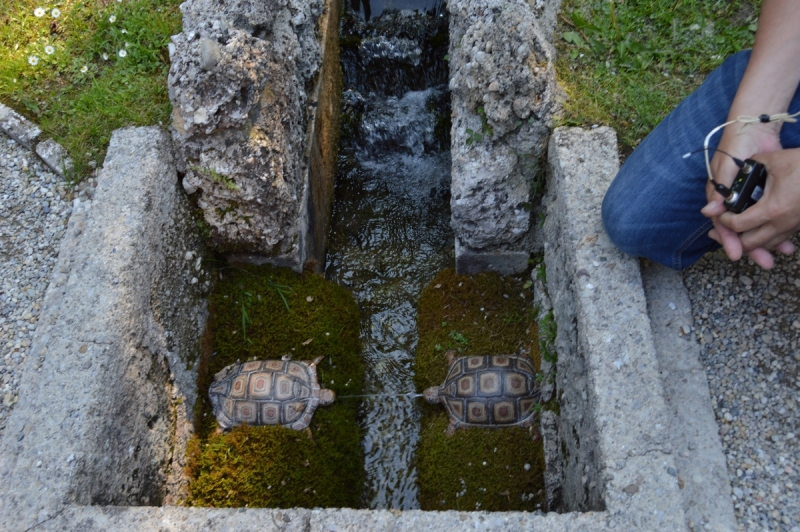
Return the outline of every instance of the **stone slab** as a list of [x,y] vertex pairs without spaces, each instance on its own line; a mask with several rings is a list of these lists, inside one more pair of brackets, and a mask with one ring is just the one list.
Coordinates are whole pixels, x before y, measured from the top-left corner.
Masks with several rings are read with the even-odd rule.
[[568,514],[536,514],[521,512],[442,512],[335,509],[212,509],[208,508],[150,507],[135,508],[127,507],[70,507],[54,517],[43,520],[36,530],[47,531],[96,532],[112,530],[116,532],[139,532],[145,530],[167,530],[171,532],[211,532],[233,530],[240,532],[416,532],[424,530],[440,532],[462,532],[468,530],[502,532],[599,532],[612,529],[625,530],[616,525],[614,519],[602,513]]
[[28,149],[33,149],[41,134],[41,129],[35,124],[31,122],[10,108],[0,103],[0,129],[10,137]]
[[602,229],[600,206],[603,194],[619,167],[615,132],[606,127],[587,132],[578,128],[557,128],[551,138],[549,148],[548,210],[545,225],[545,259],[547,286],[557,326],[557,388],[561,397],[560,438],[566,451],[563,496],[566,510],[606,510],[636,530],[683,529],[685,525],[683,504],[668,435],[670,413],[664,397],[638,262],[615,248]]
[[[475,272],[482,268],[511,273],[522,271],[517,253],[530,253],[528,238],[535,198],[532,184],[539,178],[557,96],[554,65],[555,52],[541,28],[541,23],[547,24],[551,33],[558,2],[531,2],[524,0],[454,0],[447,3],[450,19],[449,67],[452,108],[451,146],[452,163],[451,184],[451,223],[456,239],[456,259],[459,272]],[[547,22],[539,21],[540,16],[550,17]]]
[[682,493],[687,520],[703,530],[725,531],[735,530],[737,526],[731,496],[731,490],[726,462],[714,415],[707,381],[700,359],[700,346],[694,341],[691,332],[693,322],[689,297],[680,272],[646,261],[642,273],[649,314],[666,397],[672,416],[669,432],[678,478],[683,485]]
[[522,251],[505,251],[501,250],[491,251],[474,251],[461,244],[457,238],[455,245],[456,267],[457,274],[476,274],[485,271],[494,271],[502,275],[513,275],[526,271],[529,265],[530,252]]
[[71,171],[73,167],[73,163],[66,151],[59,143],[52,139],[48,139],[37,144],[35,148],[36,153],[45,163],[49,167],[62,178],[66,177]]
[[193,237],[194,225],[178,183],[169,136],[157,127],[119,129],[113,134],[92,204],[76,201],[45,298],[20,387],[19,401],[9,418],[0,448],[0,521],[25,529],[59,512],[66,505],[115,504],[160,504],[168,494],[170,464],[173,452],[183,455],[181,443],[195,396],[190,365],[205,319],[205,304],[201,297],[203,273],[185,263],[186,247],[200,242]]

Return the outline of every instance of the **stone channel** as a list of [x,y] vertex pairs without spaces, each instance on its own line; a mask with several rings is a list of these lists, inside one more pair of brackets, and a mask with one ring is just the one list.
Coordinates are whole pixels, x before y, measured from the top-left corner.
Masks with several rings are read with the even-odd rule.
[[435,274],[453,263],[453,237],[449,222],[450,174],[449,136],[440,124],[445,123],[450,113],[445,44],[448,30],[446,12],[435,6],[429,10],[373,13],[368,22],[351,11],[345,13],[341,31],[345,126],[340,149],[331,232],[325,276],[352,291],[361,308],[366,384],[363,394],[379,396],[363,400],[362,419],[367,479],[365,508],[408,510],[418,508],[414,453],[419,437],[420,399],[414,397],[413,365],[417,337],[416,308],[420,292]]
[[[173,138],[158,128],[128,128],[115,132],[88,211],[72,212],[40,311],[16,405],[7,420],[0,448],[0,521],[18,530],[415,530],[421,527],[438,530],[731,530],[736,527],[725,463],[696,346],[679,338],[680,316],[691,315],[679,275],[641,265],[615,249],[603,232],[599,216],[600,198],[619,166],[615,133],[607,128],[549,130],[549,115],[557,106],[550,40],[559,2],[454,0],[449,3],[452,179],[450,186],[455,263],[461,273],[491,268],[502,273],[520,272],[536,245],[545,253],[546,278],[533,274],[538,298],[557,323],[555,380],[560,416],[542,416],[548,466],[548,495],[561,502],[549,512],[426,512],[414,510],[406,476],[392,489],[375,488],[368,506],[394,509],[217,509],[170,506],[186,488],[181,471],[193,400],[193,362],[205,321],[206,272],[194,262],[203,250],[190,210],[199,207],[212,229],[212,244],[238,260],[267,261],[299,269],[324,265],[322,250],[330,244],[329,276],[345,281],[369,274],[345,266],[348,249],[325,242],[334,188],[329,126],[336,113],[335,80],[330,79],[339,4],[316,1],[228,2],[224,9],[214,0],[193,0],[183,5],[184,32],[173,39],[170,90],[175,109]],[[418,217],[447,194],[440,146],[431,150],[436,135],[392,136],[385,123],[364,111],[363,135],[351,148],[356,165],[344,169],[369,188],[371,171],[388,166],[398,175],[411,165],[420,181],[384,190],[384,201],[397,191],[416,202],[407,214]],[[367,289],[363,299],[375,305],[366,331],[379,330],[381,364],[403,369],[414,339],[402,301],[378,302]],[[418,88],[385,100],[351,94],[347,104],[403,117],[407,128],[426,133],[432,121],[414,108],[437,97],[437,88]],[[546,224],[536,235],[527,234],[535,195],[531,177],[547,173]],[[433,224],[433,237],[413,235],[422,247],[416,254],[436,264],[450,257],[447,249],[430,245],[447,234],[447,224]],[[396,155],[370,160],[370,143],[391,142],[404,138]],[[3,108],[3,130],[14,137],[24,119]],[[389,382],[383,390],[406,391],[405,383]],[[399,311],[392,324],[383,319],[387,308]],[[364,219],[344,216],[341,223],[368,224]],[[233,92],[218,84],[223,79],[237,83]],[[408,160],[413,153],[429,158],[423,163]],[[377,43],[378,53],[397,53]]]

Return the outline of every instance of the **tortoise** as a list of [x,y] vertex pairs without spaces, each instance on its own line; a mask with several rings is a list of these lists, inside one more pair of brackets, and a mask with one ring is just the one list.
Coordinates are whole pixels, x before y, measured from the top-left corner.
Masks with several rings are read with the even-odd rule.
[[320,388],[315,366],[324,357],[320,356],[312,362],[304,361],[280,360],[249,361],[228,366],[216,374],[209,392],[214,414],[221,429],[226,431],[239,424],[262,425],[280,425],[297,430],[307,429],[318,405],[330,405],[335,399],[335,391]]
[[540,389],[535,372],[528,358],[515,355],[492,355],[456,357],[456,352],[451,350],[446,353],[449,368],[444,384],[426,389],[423,394],[426,401],[432,404],[441,403],[446,409],[451,422],[445,433],[452,435],[457,427],[483,427],[532,426],[535,418],[534,406],[540,400]]

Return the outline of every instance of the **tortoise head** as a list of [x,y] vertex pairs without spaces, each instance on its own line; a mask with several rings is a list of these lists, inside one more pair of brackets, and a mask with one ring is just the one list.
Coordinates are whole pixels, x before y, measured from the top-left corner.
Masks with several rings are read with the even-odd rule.
[[319,389],[319,406],[325,406],[329,405],[333,403],[335,399],[335,391],[328,389]]
[[424,390],[423,395],[425,400],[430,404],[435,404],[439,403],[440,399],[440,386],[434,386]]

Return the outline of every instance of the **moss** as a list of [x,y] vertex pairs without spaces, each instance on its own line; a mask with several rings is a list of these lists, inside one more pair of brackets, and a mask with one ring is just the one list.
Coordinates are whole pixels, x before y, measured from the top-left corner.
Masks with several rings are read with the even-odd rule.
[[[451,438],[444,433],[450,421],[442,408],[435,411],[426,412],[423,417],[420,444],[417,454],[418,481],[420,488],[419,498],[422,510],[442,510],[533,511],[545,499],[544,482],[541,468],[544,462],[542,443],[532,443],[532,434],[536,430],[519,428],[458,430]],[[530,464],[530,470],[525,470],[525,464]]]
[[[514,510],[532,511],[543,507],[545,498],[543,475],[544,465],[542,443],[535,428],[471,429],[458,430],[451,438],[443,434],[449,423],[445,410],[439,405],[425,405],[421,425],[420,445],[417,454],[421,509],[442,510],[448,509],[501,511]],[[463,355],[530,353],[536,368],[540,364],[532,292],[519,280],[490,273],[462,277],[449,268],[439,273],[423,291],[418,308],[419,341],[416,358],[416,383],[419,390],[443,383],[447,372],[446,349],[456,349]]]
[[319,383],[341,395],[357,394],[363,387],[363,369],[360,357],[359,315],[356,303],[346,290],[313,273],[297,274],[289,270],[263,266],[238,265],[218,271],[222,277],[210,299],[211,316],[204,344],[206,353],[199,367],[198,386],[202,394],[196,412],[197,435],[193,440],[187,457],[191,479],[189,504],[201,506],[338,507],[358,506],[363,486],[363,458],[360,429],[357,422],[358,401],[338,398],[332,406],[318,408],[308,431],[296,431],[279,427],[239,427],[225,434],[215,434],[216,424],[206,393],[214,374],[229,364],[248,359],[274,359],[290,353],[295,360],[311,360],[318,356],[324,357],[318,366]]

